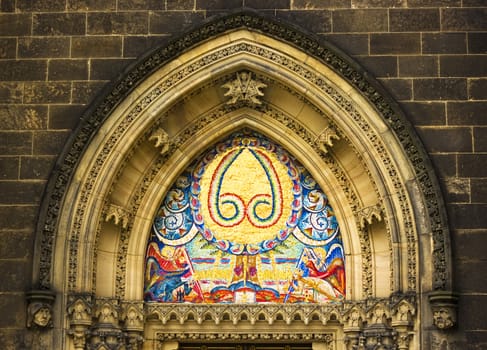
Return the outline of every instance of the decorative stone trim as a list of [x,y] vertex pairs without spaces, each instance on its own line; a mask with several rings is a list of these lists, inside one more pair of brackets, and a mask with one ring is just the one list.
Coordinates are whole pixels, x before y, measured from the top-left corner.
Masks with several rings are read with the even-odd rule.
[[268,86],[260,81],[252,79],[252,73],[247,71],[243,71],[236,74],[236,78],[222,85],[222,89],[223,87],[229,90],[223,95],[231,97],[227,102],[227,104],[234,104],[240,101],[248,102],[251,104],[261,104],[259,97],[264,96],[264,93],[259,90]]
[[149,138],[149,141],[155,141],[155,145],[154,145],[156,148],[160,148],[160,154],[163,155],[167,153],[169,149],[169,137],[167,133],[164,129],[160,128],[159,128],[153,132]]
[[370,225],[373,223],[374,217],[378,222],[382,221],[382,212],[383,214],[382,208],[380,204],[376,204],[376,205],[360,209],[357,214],[358,214],[360,225],[362,229],[366,227],[366,225]]
[[328,148],[332,147],[333,145],[333,139],[338,140],[340,140],[340,136],[338,135],[336,130],[332,127],[328,126],[318,137],[315,142],[320,149],[324,154],[328,154]]
[[120,225],[121,223],[122,228],[126,229],[129,223],[129,215],[128,211],[124,208],[120,206],[114,204],[110,204],[107,209],[105,217],[105,221],[108,222],[112,219],[115,225]]

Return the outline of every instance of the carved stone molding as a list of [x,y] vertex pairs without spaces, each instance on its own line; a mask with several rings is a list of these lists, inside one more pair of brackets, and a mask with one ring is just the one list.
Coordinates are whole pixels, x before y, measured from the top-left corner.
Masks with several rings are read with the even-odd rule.
[[227,102],[227,104],[234,104],[240,101],[246,102],[252,104],[261,104],[259,97],[264,96],[264,93],[260,90],[268,86],[260,81],[259,81],[252,78],[252,73],[248,71],[243,71],[236,74],[236,78],[222,85],[222,89],[223,87],[229,90],[223,95],[231,97]]
[[33,290],[26,293],[27,303],[27,328],[47,329],[53,327],[53,311],[52,309],[55,298],[54,292],[47,290]]
[[167,153],[169,149],[169,136],[165,130],[161,128],[157,128],[151,135],[150,134],[149,141],[154,141],[154,145],[156,148],[160,148],[160,154],[163,155]]
[[106,210],[105,221],[108,222],[111,220],[113,221],[115,225],[121,225],[122,228],[127,228],[130,219],[129,218],[130,216],[128,211],[124,208],[120,206],[113,204],[109,204]]
[[360,224],[362,229],[366,227],[366,225],[371,225],[372,223],[375,218],[378,222],[382,221],[382,212],[383,214],[382,208],[380,204],[376,204],[376,205],[360,209],[357,213],[358,215]]
[[89,330],[92,324],[93,298],[91,294],[74,294],[69,296],[68,297],[68,305],[67,309],[69,322],[69,329],[68,333],[72,338],[75,350],[85,350],[87,342],[89,338]]
[[438,329],[443,330],[447,330],[456,326],[457,318],[456,319],[457,311],[458,296],[450,292],[437,291],[429,294],[429,300],[433,315],[433,323]]
[[327,154],[328,153],[328,149],[333,146],[333,139],[337,140],[341,139],[337,132],[333,127],[329,126],[318,136],[318,137],[315,142],[323,153]]

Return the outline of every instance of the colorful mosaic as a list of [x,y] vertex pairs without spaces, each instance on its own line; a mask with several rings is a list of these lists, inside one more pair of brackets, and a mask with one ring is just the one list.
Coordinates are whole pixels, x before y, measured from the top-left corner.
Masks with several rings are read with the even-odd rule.
[[343,247],[338,223],[326,196],[309,172],[284,150],[258,133],[248,131],[236,133],[210,150],[194,163],[180,176],[164,198],[155,218],[146,256],[145,300],[159,302],[222,303],[253,303],[258,302],[291,303],[302,302],[319,303],[342,300],[345,296],[345,272]]

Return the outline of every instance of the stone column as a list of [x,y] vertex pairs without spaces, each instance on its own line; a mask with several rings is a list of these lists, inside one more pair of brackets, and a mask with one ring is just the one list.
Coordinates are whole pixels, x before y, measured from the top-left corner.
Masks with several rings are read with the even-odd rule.
[[121,319],[123,323],[123,329],[125,333],[127,345],[127,350],[140,350],[142,346],[143,341],[144,323],[144,319],[143,302],[129,301],[122,301],[122,312]]
[[70,328],[68,333],[72,338],[75,350],[85,350],[89,336],[89,330],[92,324],[93,298],[91,294],[77,294],[68,296],[68,308],[67,310],[69,318],[69,324]]

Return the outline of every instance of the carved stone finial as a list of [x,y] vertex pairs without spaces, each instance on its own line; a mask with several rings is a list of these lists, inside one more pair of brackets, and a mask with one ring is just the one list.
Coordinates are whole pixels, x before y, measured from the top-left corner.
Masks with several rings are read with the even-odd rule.
[[154,147],[159,148],[160,148],[160,154],[163,155],[169,151],[169,136],[165,130],[161,128],[159,128],[153,132],[149,138],[149,141],[155,141]]
[[317,138],[315,142],[321,150],[323,153],[327,154],[328,152],[328,148],[333,146],[333,139],[338,140],[340,139],[336,131],[333,127],[329,126],[317,137]]
[[129,216],[127,211],[123,208],[114,204],[110,204],[108,207],[107,212],[105,217],[105,221],[107,222],[111,220],[117,225],[121,224],[123,228],[127,228],[129,221]]
[[360,223],[361,228],[363,228],[368,224],[372,224],[374,217],[378,222],[382,221],[382,209],[380,203],[375,205],[363,208],[358,211],[358,215]]
[[436,291],[429,294],[429,299],[433,314],[433,323],[438,329],[442,330],[446,330],[451,328],[456,325],[456,313],[458,298],[454,293],[447,291]]
[[237,73],[235,80],[229,82],[222,85],[222,89],[223,87],[229,90],[223,95],[231,97],[227,104],[234,104],[239,101],[244,101],[259,105],[262,103],[258,98],[265,95],[260,89],[265,88],[267,85],[257,80],[252,79],[252,76],[250,72],[242,71],[244,72]]
[[28,304],[27,311],[27,327],[32,328],[45,329],[53,327],[53,323],[52,319],[53,313],[52,306],[54,302],[55,298],[55,294],[51,291],[43,290],[34,290],[27,293],[26,292]]

